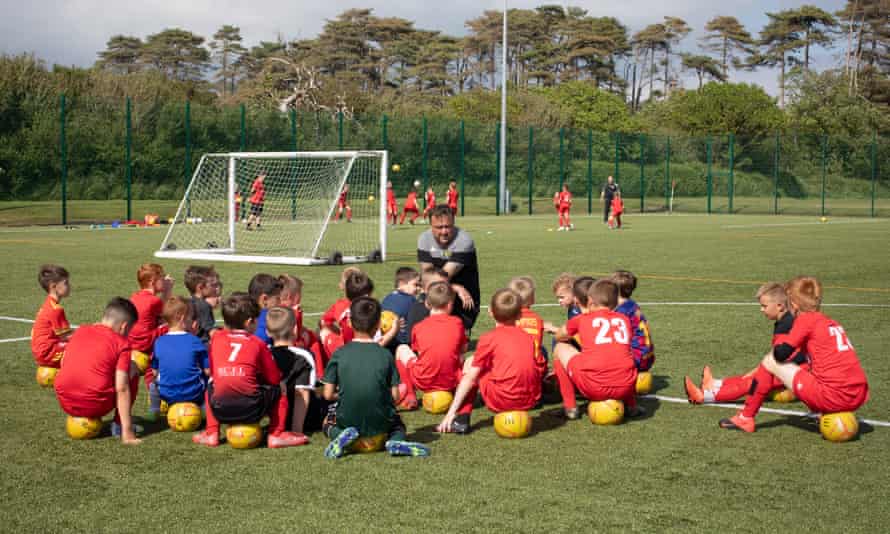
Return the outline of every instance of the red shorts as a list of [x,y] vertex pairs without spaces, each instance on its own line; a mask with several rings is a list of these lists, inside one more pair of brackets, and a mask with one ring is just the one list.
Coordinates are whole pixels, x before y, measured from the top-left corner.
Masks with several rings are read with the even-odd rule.
[[573,358],[568,365],[567,372],[571,380],[586,399],[593,401],[601,401],[611,399],[622,400],[626,402],[628,398],[633,398],[636,393],[635,388],[637,371],[634,367],[631,373],[633,377],[628,384],[624,385],[609,386],[605,386],[594,378],[595,371],[575,365],[577,358]]
[[398,212],[398,205],[393,203],[389,203],[387,208],[390,213],[393,213]]
[[528,410],[532,408],[536,405],[538,398],[533,398],[521,395],[517,395],[516,391],[509,391],[489,380],[482,379],[479,383],[479,390],[486,406],[493,412],[499,412],[519,410]]
[[408,212],[419,213],[418,208],[415,206],[405,206],[404,208],[404,212]]
[[424,392],[437,391],[449,391],[454,392],[462,376],[462,370],[458,369],[452,376],[442,375],[438,375],[429,380],[416,377],[414,373],[414,369],[417,362],[417,358],[413,358],[405,366],[410,375],[411,383],[418,389]]
[[828,413],[850,411],[855,411],[868,400],[868,384],[857,385],[846,389],[838,389],[821,383],[809,370],[802,368],[795,374],[793,381],[794,394],[813,412]]
[[85,402],[79,399],[66,399],[57,396],[60,405],[63,411],[68,415],[76,417],[97,418],[101,418],[112,411],[116,408],[116,395],[112,395],[108,398],[102,399],[97,402]]
[[570,207],[565,207],[561,206],[557,208],[558,213],[561,214],[566,214],[570,212]]
[[341,208],[348,208],[349,206],[348,202],[346,202],[338,201],[338,207]]

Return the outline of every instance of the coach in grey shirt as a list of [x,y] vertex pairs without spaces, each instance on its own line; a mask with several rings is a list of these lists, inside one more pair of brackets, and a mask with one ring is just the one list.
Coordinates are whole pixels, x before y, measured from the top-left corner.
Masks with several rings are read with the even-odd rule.
[[447,205],[437,205],[430,214],[431,228],[419,235],[417,257],[422,271],[427,271],[433,268],[441,268],[447,273],[460,301],[461,306],[455,306],[454,314],[460,317],[468,331],[472,329],[480,310],[480,298],[479,275],[476,251],[473,240],[468,233],[454,225],[454,214]]

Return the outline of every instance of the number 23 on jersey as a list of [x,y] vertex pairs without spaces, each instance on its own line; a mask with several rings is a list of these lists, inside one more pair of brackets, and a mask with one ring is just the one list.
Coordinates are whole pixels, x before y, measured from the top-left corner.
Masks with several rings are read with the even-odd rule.
[[592,327],[598,331],[594,341],[597,345],[617,343],[618,344],[629,344],[629,335],[627,323],[624,319],[618,318],[607,319],[607,318],[598,317],[592,320]]

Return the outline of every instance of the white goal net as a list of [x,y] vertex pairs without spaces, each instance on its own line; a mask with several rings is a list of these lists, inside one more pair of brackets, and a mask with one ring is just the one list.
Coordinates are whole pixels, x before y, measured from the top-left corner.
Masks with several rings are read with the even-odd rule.
[[[233,153],[205,155],[201,158],[162,244],[154,256],[166,258],[304,265],[384,261],[386,253],[386,234],[385,193],[388,160],[386,151],[340,151],[332,152]],[[340,195],[347,187],[346,204],[350,209],[341,209]]]

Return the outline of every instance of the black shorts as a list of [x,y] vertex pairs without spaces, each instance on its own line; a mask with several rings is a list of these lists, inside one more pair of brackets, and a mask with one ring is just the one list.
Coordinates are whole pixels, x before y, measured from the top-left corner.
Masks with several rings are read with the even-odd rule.
[[251,206],[250,214],[256,216],[261,216],[263,211],[263,203],[252,203]]
[[228,424],[247,423],[257,423],[264,416],[270,413],[278,401],[281,393],[279,385],[259,385],[256,395],[250,396],[242,396],[222,397],[214,395],[213,383],[208,384],[209,407],[219,422]]

